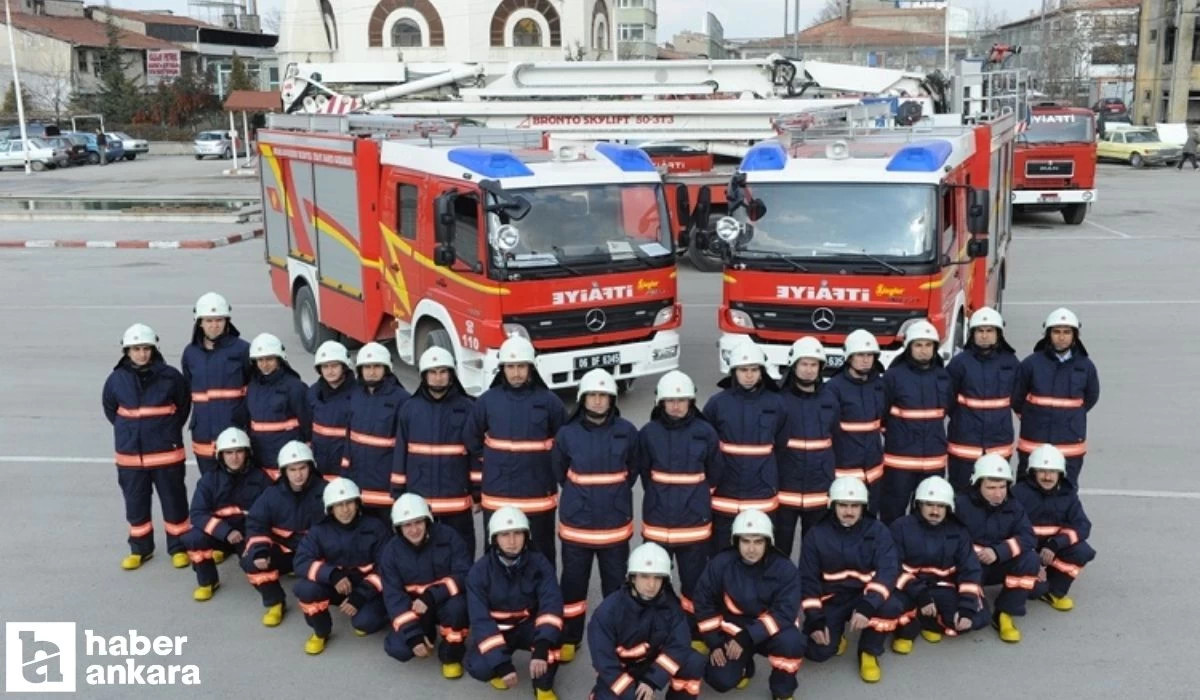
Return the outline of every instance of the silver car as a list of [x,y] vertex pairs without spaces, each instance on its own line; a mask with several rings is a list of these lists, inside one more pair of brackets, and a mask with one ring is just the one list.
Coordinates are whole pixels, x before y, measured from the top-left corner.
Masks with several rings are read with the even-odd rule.
[[210,156],[226,159],[233,158],[233,144],[228,131],[211,130],[199,133],[194,140],[194,153],[197,160]]
[[121,141],[124,147],[124,159],[130,161],[134,160],[139,155],[147,154],[149,150],[149,142],[143,139],[136,139],[123,132],[113,132],[108,135],[109,139],[116,139]]

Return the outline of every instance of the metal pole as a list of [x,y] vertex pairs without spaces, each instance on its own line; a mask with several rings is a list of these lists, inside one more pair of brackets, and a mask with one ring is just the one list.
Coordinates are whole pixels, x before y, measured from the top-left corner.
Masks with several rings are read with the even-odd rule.
[[944,11],[944,74],[948,76],[950,73],[950,24],[950,14],[951,4],[950,0],[946,0]]
[[243,129],[243,138],[245,149],[245,162],[248,167],[251,159],[251,148],[250,144],[251,140],[249,134],[247,112],[243,109],[242,113]]
[[785,41],[785,47],[786,45],[786,40],[788,32],[789,22],[789,4],[788,0],[783,0],[784,17],[783,22],[783,34]]
[[29,143],[17,64],[11,17],[11,12],[9,0],[5,0],[5,13],[8,43],[10,44],[10,58],[12,65],[13,83],[17,106],[20,131],[23,147],[25,172],[30,175],[32,171],[30,157]]
[[800,54],[799,49],[799,44],[800,22],[799,18],[800,0],[794,0],[793,21],[794,25],[793,38],[793,58],[799,58]]
[[1048,0],[1042,0],[1042,4],[1040,22],[1040,71],[1039,90],[1044,94],[1048,95],[1047,89],[1049,81],[1048,70],[1048,39],[1046,18],[1049,4]]
[[617,8],[618,0],[610,0],[609,22],[610,26],[609,31],[610,39],[611,61],[620,61],[619,52],[619,26],[617,22]]

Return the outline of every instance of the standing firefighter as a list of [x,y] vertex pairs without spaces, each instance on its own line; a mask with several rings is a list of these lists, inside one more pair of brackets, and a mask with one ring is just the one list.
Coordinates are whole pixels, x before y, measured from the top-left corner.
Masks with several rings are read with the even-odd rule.
[[188,562],[182,537],[189,528],[182,430],[190,412],[191,404],[184,376],[166,364],[158,347],[158,338],[152,329],[143,324],[135,324],[125,331],[122,341],[122,357],[106,380],[102,394],[102,405],[106,417],[113,426],[118,481],[124,497],[131,553],[122,560],[121,567],[127,570],[137,569],[153,555],[152,490],[157,490],[167,535],[167,545],[175,568],[183,568]]
[[392,504],[393,461],[400,410],[411,396],[393,373],[390,352],[379,343],[371,342],[361,347],[356,358],[359,385],[352,391],[351,408],[346,456],[343,462],[344,472],[361,490],[362,502],[368,512],[386,523],[390,522],[390,508]]
[[398,418],[397,441],[393,464],[392,495],[396,497],[406,491],[423,497],[437,521],[448,525],[460,535],[472,560],[476,550],[470,460],[463,439],[464,428],[475,402],[467,395],[456,375],[454,357],[444,348],[431,347],[418,359],[421,382],[411,399],[402,406]]
[[230,427],[221,433],[216,442],[218,469],[202,475],[193,495],[190,515],[192,527],[183,539],[197,577],[197,586],[193,595],[194,600],[201,602],[210,600],[220,584],[215,552],[222,552],[221,561],[226,555],[240,552],[244,549],[247,536],[246,515],[271,482],[252,457],[250,439],[242,429]]
[[1054,444],[1066,459],[1067,476],[1072,483],[1078,486],[1087,446],[1087,413],[1099,402],[1100,386],[1097,371],[1079,337],[1081,325],[1076,315],[1068,309],[1062,308],[1052,311],[1044,323],[1045,336],[1035,345],[1033,353],[1022,362],[1014,398],[1014,408],[1021,420],[1018,448],[1018,478],[1024,477],[1030,453],[1041,444]]
[[951,406],[948,430],[949,480],[956,491],[966,491],[975,461],[985,453],[996,453],[1007,459],[1013,455],[1014,432],[1011,408],[1013,393],[1020,368],[1015,352],[1003,336],[1004,322],[1000,314],[991,308],[982,307],[972,315],[968,324],[970,336],[963,350],[950,361],[947,370],[951,377],[954,400]]
[[467,575],[472,563],[468,550],[459,533],[447,525],[435,522],[428,504],[418,495],[410,493],[400,496],[393,505],[391,517],[397,535],[384,547],[380,556],[380,571],[384,585],[383,596],[392,628],[385,639],[384,649],[390,656],[402,662],[433,655],[435,641],[441,637],[438,653],[443,675],[446,679],[457,679],[463,675],[463,661],[468,630],[468,612],[464,590]]
[[471,567],[467,581],[467,598],[470,621],[471,642],[466,659],[467,672],[474,678],[500,690],[514,688],[518,680],[512,657],[516,650],[531,650],[530,673],[537,700],[556,700],[553,688],[558,662],[560,639],[563,627],[563,601],[553,566],[543,554],[528,547],[529,523],[527,516],[515,507],[502,507],[492,515],[486,528],[491,539],[483,557]]
[[881,431],[886,405],[886,400],[882,366],[879,361],[880,350],[877,339],[867,331],[859,329],[850,333],[844,342],[845,364],[828,382],[827,387],[839,403],[839,422],[833,433],[836,477],[855,477],[867,484],[869,497],[868,511],[877,512],[879,500],[878,482],[884,477],[883,453]]
[[316,468],[312,451],[305,443],[294,441],[284,446],[277,459],[280,469],[280,479],[265,490],[251,508],[247,517],[246,542],[241,564],[250,582],[258,590],[267,609],[262,619],[264,626],[275,627],[281,623],[284,613],[285,594],[280,583],[280,575],[294,571],[293,559],[301,541],[311,527],[325,516],[322,495],[325,483]]
[[210,291],[199,298],[194,307],[195,322],[190,343],[182,353],[181,370],[190,389],[194,410],[190,426],[193,451],[202,474],[216,469],[215,440],[219,433],[230,426],[248,429],[249,417],[245,403],[250,375],[249,344],[242,338],[231,320],[231,307],[224,297]]
[[255,337],[251,344],[250,357],[254,364],[251,373],[246,402],[250,418],[249,432],[253,451],[267,475],[273,480],[278,478],[278,466],[274,462],[283,446],[293,440],[307,442],[310,438],[310,420],[308,416],[307,388],[297,373],[290,365],[282,342],[274,335],[263,333]]
[[597,608],[587,628],[590,655],[597,677],[591,696],[592,700],[650,700],[656,692],[664,691],[667,700],[680,700],[699,696],[706,660],[690,647],[691,635],[688,621],[670,583],[671,557],[659,544],[648,542],[634,549],[627,564],[627,582],[621,588],[605,598]]
[[321,376],[307,389],[307,408],[311,423],[312,447],[317,469],[329,480],[341,473],[341,464],[345,453],[352,398],[357,383],[353,374],[347,349],[342,344],[335,341],[326,341],[317,350],[313,364]]
[[528,516],[531,542],[554,568],[556,557],[555,544],[556,486],[551,460],[554,438],[565,420],[565,409],[560,399],[547,388],[536,367],[534,348],[528,339],[512,335],[499,348],[500,370],[489,388],[476,402],[463,434],[464,442],[473,461],[481,464],[482,508],[488,517],[504,506],[516,507]]
[[637,478],[637,428],[621,416],[616,406],[617,389],[614,379],[604,369],[593,369],[582,377],[578,389],[578,408],[556,436],[552,459],[555,476],[561,487],[559,536],[562,550],[562,571],[561,586],[564,599],[564,629],[561,661],[570,662],[584,636],[588,593],[593,560],[599,565],[602,595],[606,597],[617,591],[625,578],[625,567],[629,554],[629,541],[633,535],[633,507],[632,486]]

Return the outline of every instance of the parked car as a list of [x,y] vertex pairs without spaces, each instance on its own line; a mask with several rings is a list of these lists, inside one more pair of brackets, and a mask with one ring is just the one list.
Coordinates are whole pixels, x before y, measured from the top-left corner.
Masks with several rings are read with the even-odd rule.
[[233,158],[233,143],[228,131],[214,130],[200,132],[194,139],[194,153],[197,160],[210,156],[226,159]]
[[68,163],[71,165],[80,165],[88,163],[89,159],[86,139],[79,136],[67,135],[63,135],[47,137],[44,140],[55,148],[66,152],[68,156]]
[[130,161],[134,160],[138,155],[147,154],[149,151],[149,141],[142,139],[137,139],[130,136],[124,132],[112,132],[107,135],[110,140],[115,138],[121,142],[124,148],[124,158]]
[[[65,167],[68,163],[68,154],[64,151],[56,149],[50,144],[40,139],[28,138],[31,168],[36,171]],[[9,167],[24,168],[25,158],[25,152],[24,143],[18,138],[0,142],[0,169]]]
[[1112,97],[1099,99],[1092,107],[1092,111],[1099,113],[1110,114],[1114,115],[1118,114],[1122,115],[1127,114],[1128,110],[1122,98]]
[[[112,135],[106,133],[106,162],[111,163],[124,157],[124,148],[122,143],[119,139],[115,139]],[[70,134],[79,136],[86,139],[89,156],[88,162],[95,164],[100,163],[100,156],[96,140],[96,134],[93,132],[69,132]]]
[[1097,148],[1097,160],[1113,160],[1127,163],[1136,168],[1141,168],[1148,164],[1155,165],[1172,163],[1180,158],[1182,151],[1180,147],[1164,143],[1160,139],[1156,129],[1152,127],[1136,127],[1110,131],[1098,141]]
[[[29,138],[41,138],[49,136],[56,136],[61,134],[59,127],[52,124],[46,124],[39,122],[26,122],[26,136]],[[0,141],[3,141],[21,138],[21,134],[20,125],[16,123],[10,123],[0,127]]]

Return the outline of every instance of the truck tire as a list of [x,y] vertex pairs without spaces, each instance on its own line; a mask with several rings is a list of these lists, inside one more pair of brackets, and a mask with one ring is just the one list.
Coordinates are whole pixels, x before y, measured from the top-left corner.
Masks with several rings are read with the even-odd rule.
[[302,346],[308,353],[315,353],[317,349],[322,343],[335,338],[335,333],[319,322],[317,305],[311,288],[307,285],[302,285],[297,291],[293,301],[294,323],[296,333],[300,337]]
[[[694,236],[692,243],[688,248],[687,255],[693,266],[699,271],[708,273],[722,271],[724,267],[724,262],[721,258],[701,249],[695,242]],[[724,212],[710,214],[707,229],[711,231],[715,229],[716,221],[724,216]]]
[[1080,225],[1085,219],[1088,205],[1085,203],[1076,203],[1065,206],[1062,211],[1063,218],[1066,223],[1072,225]]
[[414,341],[414,367],[418,363],[421,355],[431,347],[440,347],[448,351],[457,360],[452,339],[449,333],[436,322],[430,321],[421,323]]

